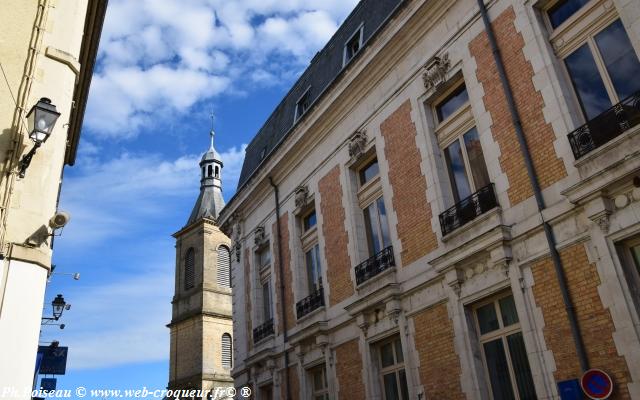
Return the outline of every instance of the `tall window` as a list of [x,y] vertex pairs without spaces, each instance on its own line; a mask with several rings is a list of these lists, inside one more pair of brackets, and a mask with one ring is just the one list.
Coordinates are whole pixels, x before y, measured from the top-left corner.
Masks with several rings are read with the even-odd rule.
[[[621,21],[604,7],[582,7],[591,2],[597,3],[602,2],[597,0],[563,0],[555,3],[546,12],[552,31],[551,40],[559,55],[563,60],[582,111],[587,120],[592,120],[615,104],[640,91],[640,80],[636,78],[640,73],[640,63]],[[572,17],[579,14],[585,23],[572,23]],[[603,25],[608,19],[612,22]]]
[[312,248],[305,252],[305,256],[307,269],[307,273],[308,293],[312,293],[318,290],[322,287],[322,283],[321,268],[319,250],[319,245],[316,243]]
[[536,400],[536,395],[526,351],[513,296],[509,294],[494,298],[475,307],[474,312],[487,376],[494,400]]
[[311,394],[313,400],[329,400],[328,388],[326,372],[326,369],[324,365],[313,369],[309,371],[309,375],[311,382]]
[[257,259],[259,267],[260,288],[259,299],[258,299],[262,307],[262,323],[265,323],[273,318],[271,288],[271,253],[269,243],[266,243],[261,247],[257,253]]
[[230,251],[228,247],[221,245],[217,251],[217,283],[221,286],[231,288],[231,279],[230,256]]
[[231,336],[227,333],[222,334],[221,347],[221,364],[224,369],[232,369],[232,341]]
[[391,339],[375,345],[375,350],[377,354],[379,373],[380,384],[382,389],[384,400],[409,400],[407,381],[404,364],[404,360],[400,338],[396,336]]
[[322,275],[317,229],[317,218],[315,208],[305,211],[300,218],[300,223],[302,232],[301,239],[304,256],[304,264],[306,269],[304,275],[306,275],[305,289],[308,295],[310,295],[322,287]]
[[616,246],[624,270],[625,276],[638,312],[640,312],[640,237],[636,237]]
[[457,203],[490,184],[489,178],[479,137],[471,114],[468,95],[466,88],[463,82],[448,93],[434,104],[434,111],[438,124],[436,133],[439,141],[443,148],[444,157],[447,167],[454,202]]
[[189,248],[186,253],[185,257],[184,272],[184,285],[185,291],[194,288],[195,284],[195,251],[193,248]]
[[363,211],[369,256],[373,256],[391,245],[387,214],[382,193],[382,189],[379,178],[379,167],[377,159],[374,158],[365,164],[358,172],[360,187],[358,195],[361,206]]

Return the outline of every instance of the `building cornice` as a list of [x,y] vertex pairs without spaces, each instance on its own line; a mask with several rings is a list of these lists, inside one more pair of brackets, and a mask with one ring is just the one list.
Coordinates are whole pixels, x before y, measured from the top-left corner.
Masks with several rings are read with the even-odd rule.
[[70,165],[74,165],[78,146],[92,78],[107,7],[108,0],[89,0],[86,13],[83,38],[80,51],[79,62],[81,66],[74,91],[73,96],[73,105],[69,121],[69,125],[67,147],[65,154],[65,164]]

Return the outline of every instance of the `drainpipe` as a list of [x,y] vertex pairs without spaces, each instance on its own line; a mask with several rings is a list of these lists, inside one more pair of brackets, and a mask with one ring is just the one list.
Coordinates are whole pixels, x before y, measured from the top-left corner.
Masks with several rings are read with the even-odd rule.
[[278,249],[278,266],[280,278],[280,294],[281,314],[283,329],[284,371],[285,369],[285,391],[287,400],[291,400],[290,380],[288,367],[289,365],[289,360],[288,353],[286,349],[286,344],[288,343],[287,326],[287,321],[285,305],[285,295],[284,272],[282,246],[282,238],[280,222],[280,207],[278,186],[274,183],[272,177],[269,177],[269,184],[273,187],[275,196],[276,224],[278,241],[277,239]]
[[484,2],[484,0],[477,0],[482,18],[499,76],[507,102],[519,145],[525,164],[530,182],[532,187],[548,245],[565,307],[569,320],[572,336],[581,368],[583,372],[589,370],[589,364],[576,315],[575,308],[569,295],[566,277],[560,256],[557,250],[555,238],[550,225],[545,220],[542,212],[546,208],[537,175],[532,161],[530,152],[525,138],[520,116],[515,104],[512,90],[507,78],[503,62]]

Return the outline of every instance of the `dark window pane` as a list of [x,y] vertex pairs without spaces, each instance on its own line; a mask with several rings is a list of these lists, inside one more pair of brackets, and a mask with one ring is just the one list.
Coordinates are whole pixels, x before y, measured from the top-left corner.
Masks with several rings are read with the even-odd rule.
[[637,78],[640,74],[640,63],[623,26],[620,20],[617,20],[604,30],[594,37],[595,39],[618,97],[621,101],[640,90],[640,79]]
[[403,363],[404,359],[403,358],[402,347],[401,342],[399,339],[394,342],[396,355],[396,363]]
[[512,363],[518,388],[519,396],[521,400],[534,400],[537,398],[526,351],[523,339],[522,333],[518,331],[518,333],[508,336],[507,339]]
[[271,303],[270,286],[269,282],[265,282],[262,287],[263,307],[263,322],[265,322],[271,319]]
[[404,400],[409,400],[408,389],[408,387],[406,377],[405,370],[400,370],[399,373],[400,384],[401,388],[402,398]]
[[360,178],[361,184],[364,184],[379,174],[379,168],[378,164],[377,159],[372,161],[360,170]]
[[380,228],[382,236],[382,248],[385,248],[391,245],[391,241],[389,231],[388,220],[385,207],[383,198],[381,196],[376,202],[378,207],[379,219]]
[[439,122],[444,121],[462,106],[468,102],[468,94],[465,85],[462,85],[458,88],[448,96],[440,103],[436,107],[436,112]]
[[494,303],[491,303],[477,309],[476,312],[480,329],[480,333],[483,334],[499,329],[499,324],[496,313]]
[[548,11],[548,13],[552,27],[555,28],[557,27],[569,18],[582,7],[590,1],[588,0],[561,0]]
[[393,352],[392,342],[390,342],[385,344],[380,347],[380,352],[381,364],[382,368],[385,368],[394,365],[395,363]]
[[316,226],[317,222],[316,216],[316,212],[314,211],[308,215],[304,218],[304,230],[306,231]]
[[380,246],[380,242],[378,232],[377,223],[375,202],[364,210],[365,225],[370,255],[372,256],[376,254],[381,250]]
[[631,252],[633,257],[636,268],[638,271],[639,274],[640,272],[640,246],[635,246],[631,248]]
[[383,376],[385,395],[385,400],[399,400],[399,396],[397,384],[396,377],[395,373],[391,373]]
[[445,157],[447,164],[452,187],[454,198],[456,203],[465,198],[471,195],[471,191],[466,172],[461,147],[459,140],[457,140],[445,149]]
[[502,322],[505,327],[519,322],[517,312],[514,301],[513,296],[509,296],[504,298],[499,301],[501,314],[502,314]]
[[476,128],[473,128],[464,135],[464,140],[468,158],[476,189],[476,191],[486,186],[490,183],[482,148]]
[[502,338],[483,344],[488,371],[494,400],[510,400],[515,399],[512,386],[509,375],[508,366],[502,340]]
[[591,120],[612,106],[611,101],[608,95],[588,44],[584,44],[565,59],[565,62],[582,108],[587,120]]

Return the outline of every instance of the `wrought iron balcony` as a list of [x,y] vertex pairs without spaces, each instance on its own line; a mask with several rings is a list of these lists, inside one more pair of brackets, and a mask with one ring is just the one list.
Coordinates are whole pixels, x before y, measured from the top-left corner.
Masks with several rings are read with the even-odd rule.
[[261,325],[253,329],[253,339],[254,343],[257,343],[269,336],[274,334],[274,324],[273,319],[269,319]]
[[312,293],[307,297],[303,299],[296,304],[297,318],[299,319],[307,315],[313,311],[325,305],[324,294],[323,288],[321,287]]
[[493,184],[489,184],[442,213],[439,217],[443,236],[447,235],[456,229],[470,222],[479,216],[498,206]]
[[392,246],[389,246],[367,260],[355,267],[356,284],[359,285],[388,269],[395,266],[395,260]]
[[640,123],[640,91],[639,91],[620,102],[572,132],[568,136],[574,156],[576,160],[584,156],[590,152],[602,146]]

